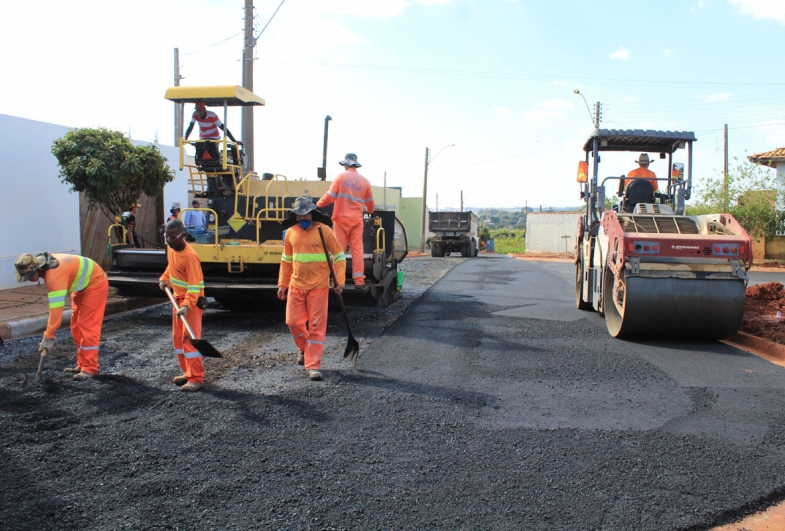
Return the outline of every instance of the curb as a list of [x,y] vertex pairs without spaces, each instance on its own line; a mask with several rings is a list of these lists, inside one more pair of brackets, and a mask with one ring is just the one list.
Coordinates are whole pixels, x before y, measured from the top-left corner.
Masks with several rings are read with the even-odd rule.
[[737,334],[722,342],[734,347],[744,350],[776,364],[781,366],[785,366],[785,346],[765,339],[742,332],[738,332]]
[[[48,323],[48,314],[45,315],[0,323],[0,339],[5,340],[17,339],[44,332]],[[153,298],[114,298],[107,301],[105,312],[105,317],[117,314],[163,303],[161,299]],[[70,324],[72,310],[66,310],[63,314],[61,328]]]

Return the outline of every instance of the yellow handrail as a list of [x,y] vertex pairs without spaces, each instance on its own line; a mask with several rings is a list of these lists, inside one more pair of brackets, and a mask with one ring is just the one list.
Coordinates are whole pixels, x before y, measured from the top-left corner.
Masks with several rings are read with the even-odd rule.
[[119,223],[114,223],[109,226],[107,233],[108,240],[108,244],[111,245],[112,233],[112,229],[115,227],[119,227],[122,229],[123,239],[122,243],[128,244],[127,235],[127,229],[123,224]]
[[383,227],[379,227],[376,234],[376,252],[380,252],[380,244],[379,246],[380,235],[382,236],[381,243],[382,243],[381,248],[381,252],[386,255],[386,245],[385,230]]

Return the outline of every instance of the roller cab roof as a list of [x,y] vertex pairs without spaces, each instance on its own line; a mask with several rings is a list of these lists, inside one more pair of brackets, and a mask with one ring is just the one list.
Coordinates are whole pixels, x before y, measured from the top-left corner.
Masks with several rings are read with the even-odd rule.
[[685,131],[628,130],[604,129],[595,129],[584,145],[584,151],[592,151],[594,138],[599,138],[599,151],[651,152],[670,153],[674,152],[685,143],[697,141],[694,133]]
[[225,105],[230,106],[265,106],[265,101],[261,98],[243,87],[236,85],[228,85],[226,86],[177,86],[168,88],[165,94],[165,98],[171,101],[179,103],[195,103],[200,100],[204,101],[207,106],[220,107]]

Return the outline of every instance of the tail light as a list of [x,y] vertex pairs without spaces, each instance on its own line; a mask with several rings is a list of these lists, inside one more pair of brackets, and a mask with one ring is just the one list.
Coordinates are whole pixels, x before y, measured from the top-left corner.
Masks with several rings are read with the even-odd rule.
[[660,252],[661,246],[659,242],[643,241],[637,241],[630,244],[630,251],[640,254],[657,254]]
[[745,247],[735,243],[731,244],[714,244],[712,247],[712,254],[719,256],[738,256],[740,252],[743,253],[745,252]]

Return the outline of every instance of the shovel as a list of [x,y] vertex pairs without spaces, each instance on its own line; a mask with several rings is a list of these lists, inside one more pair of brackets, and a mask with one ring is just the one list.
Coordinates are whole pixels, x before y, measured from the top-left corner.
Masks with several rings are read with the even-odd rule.
[[[348,342],[344,354],[344,358],[350,362],[354,368],[355,365],[359,354],[359,343],[354,337],[352,333],[348,316],[341,294],[335,293],[338,299],[340,307],[344,316],[348,332]],[[338,285],[331,259],[321,227],[317,227],[321,239],[333,283],[336,287]]]
[[[48,349],[44,348],[41,352],[37,371],[34,379],[36,383],[39,382],[42,371],[44,359],[48,352]],[[26,386],[31,376],[25,373],[22,383],[22,387]]]
[[[197,349],[202,356],[213,358],[222,358],[221,353],[205,339],[197,339],[186,319],[184,315],[179,316],[189,335],[191,344]],[[179,307],[171,291],[168,287],[165,287],[165,291],[174,307],[175,311],[179,311]]]

